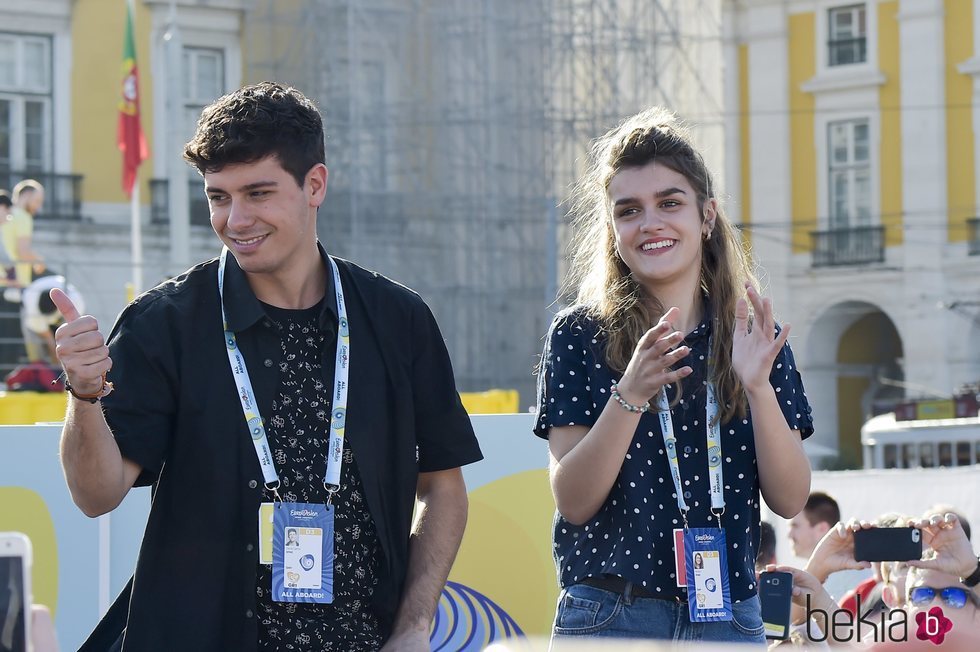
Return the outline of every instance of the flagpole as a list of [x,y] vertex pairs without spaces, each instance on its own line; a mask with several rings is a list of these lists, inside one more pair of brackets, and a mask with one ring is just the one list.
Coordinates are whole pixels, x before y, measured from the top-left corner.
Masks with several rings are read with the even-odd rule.
[[136,297],[143,291],[143,253],[141,231],[140,202],[139,198],[140,192],[139,176],[134,180],[131,196],[131,248],[133,293]]
[[166,56],[166,91],[167,161],[170,256],[170,273],[177,273],[190,265],[189,181],[187,177],[187,167],[182,158],[184,139],[183,122],[184,118],[182,65],[183,50],[181,33],[178,23],[176,1],[171,0],[170,4],[167,30],[164,36]]
[[123,64],[122,101],[120,108],[118,135],[118,145],[123,154],[123,190],[130,196],[131,230],[131,290],[134,297],[140,294],[143,288],[143,253],[141,227],[139,169],[141,162],[147,158],[146,146],[140,123],[138,69],[136,63],[136,51],[134,35],[134,8],[132,0],[126,0],[126,19],[123,46]]

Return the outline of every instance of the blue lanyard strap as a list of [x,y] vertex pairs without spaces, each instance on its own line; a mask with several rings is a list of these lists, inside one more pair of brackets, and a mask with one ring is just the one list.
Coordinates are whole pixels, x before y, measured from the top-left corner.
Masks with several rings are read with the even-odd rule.
[[324,485],[328,492],[328,504],[340,486],[341,471],[343,463],[343,454],[347,403],[348,399],[350,355],[350,333],[345,301],[338,268],[334,260],[330,258],[334,281],[338,320],[338,327],[334,376],[333,403],[330,424],[330,439]]
[[[328,493],[328,505],[339,488],[343,457],[346,412],[349,381],[350,349],[349,326],[339,271],[335,261],[331,258],[330,263],[333,276],[339,320],[334,374],[333,403],[329,434],[330,440],[324,479],[324,486]],[[280,500],[278,489],[281,485],[273,460],[264,425],[241,350],[237,346],[236,335],[229,329],[223,298],[223,284],[228,250],[225,246],[221,251],[217,280],[225,342],[232,372],[236,382],[237,392],[252,441],[262,470],[265,487]]]

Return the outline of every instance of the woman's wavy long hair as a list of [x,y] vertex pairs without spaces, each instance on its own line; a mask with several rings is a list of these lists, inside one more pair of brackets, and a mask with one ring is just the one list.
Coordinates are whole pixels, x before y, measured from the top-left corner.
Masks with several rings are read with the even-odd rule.
[[[608,190],[611,179],[623,168],[638,168],[654,162],[683,175],[696,192],[699,214],[705,219],[704,204],[715,198],[711,176],[700,153],[695,148],[689,130],[673,113],[661,107],[655,107],[632,116],[594,142],[591,152],[589,168],[574,188],[571,209],[575,231],[571,270],[565,290],[567,294],[577,294],[577,299],[602,326],[608,336],[607,363],[617,374],[624,372],[640,337],[662,317],[666,310],[657,297],[648,295],[634,277],[616,250],[612,210]],[[746,414],[746,401],[741,383],[732,368],[731,358],[736,302],[745,293],[745,282],[757,283],[751,269],[750,256],[738,231],[727,218],[719,204],[710,238],[702,241],[700,291],[707,300],[713,317],[712,374],[722,404],[721,423]]]

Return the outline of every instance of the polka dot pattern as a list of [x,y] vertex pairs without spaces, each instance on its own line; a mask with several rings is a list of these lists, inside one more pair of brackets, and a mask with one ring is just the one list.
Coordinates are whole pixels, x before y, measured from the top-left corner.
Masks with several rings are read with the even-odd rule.
[[[674,578],[672,530],[681,524],[657,415],[643,414],[618,477],[601,509],[583,526],[575,526],[556,514],[554,526],[554,554],[561,586],[566,587],[598,574],[617,574],[666,598],[683,595]],[[609,400],[609,387],[617,378],[605,363],[605,336],[595,321],[580,306],[557,314],[546,339],[538,382],[536,435],[547,438],[550,427],[576,425],[592,426]],[[722,523],[726,531],[732,600],[743,600],[754,594],[754,562],[759,533],[759,487],[751,419],[736,418],[721,425],[726,508]],[[671,410],[685,498],[690,506],[689,523],[698,528],[717,524],[710,511],[705,423],[705,358],[708,354],[709,318],[689,334],[685,342],[693,351],[676,366],[690,365],[695,372],[682,382],[683,395]],[[805,438],[813,432],[811,412],[791,350],[787,344],[777,358],[770,377],[788,424]]]

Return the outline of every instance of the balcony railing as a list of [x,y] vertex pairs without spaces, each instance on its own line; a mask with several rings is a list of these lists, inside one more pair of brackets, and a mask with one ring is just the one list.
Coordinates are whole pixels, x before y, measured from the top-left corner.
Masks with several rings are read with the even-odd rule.
[[[190,223],[196,225],[210,226],[210,212],[207,200],[203,192],[201,180],[196,175],[193,179],[188,181],[188,199]],[[170,219],[168,187],[170,182],[166,179],[154,179],[150,181],[151,201],[151,222],[155,224],[168,224]]]
[[41,211],[35,218],[44,220],[48,219],[81,220],[82,175],[62,174],[35,171],[31,172],[5,169],[0,168],[0,187],[11,191],[16,184],[25,179],[33,179],[41,183],[45,190],[45,201]]
[[967,220],[968,232],[968,251],[969,255],[980,255],[980,218],[972,218]]
[[832,40],[828,42],[829,54],[829,65],[834,66],[861,63],[866,62],[866,37],[851,38]]
[[811,232],[813,247],[813,267],[856,265],[884,262],[884,226],[874,226]]

